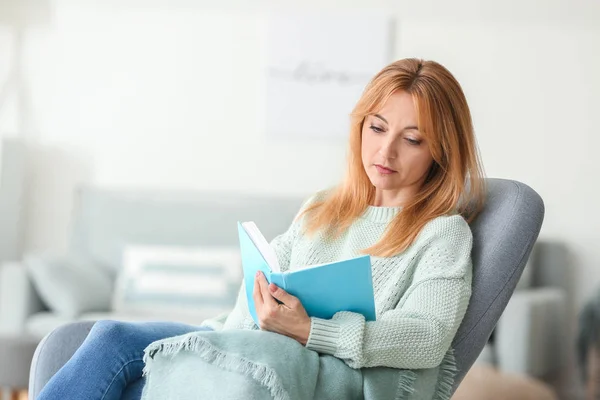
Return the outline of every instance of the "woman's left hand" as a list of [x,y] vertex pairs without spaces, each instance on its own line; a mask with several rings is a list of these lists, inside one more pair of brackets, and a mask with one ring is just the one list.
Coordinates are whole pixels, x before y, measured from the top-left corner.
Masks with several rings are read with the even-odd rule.
[[[256,276],[254,287],[253,296],[260,328],[264,330],[282,334],[292,338],[304,345],[307,343],[311,327],[311,321],[300,301],[295,297],[273,284],[268,283],[263,273],[259,271]],[[284,304],[279,304],[275,299],[278,300]]]

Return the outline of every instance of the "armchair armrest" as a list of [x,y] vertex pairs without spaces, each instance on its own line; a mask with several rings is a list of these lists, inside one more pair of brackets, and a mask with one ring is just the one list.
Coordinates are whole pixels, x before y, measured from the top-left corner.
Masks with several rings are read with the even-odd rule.
[[18,334],[23,332],[25,328],[25,324],[28,317],[37,312],[45,310],[44,306],[30,280],[24,266],[18,263],[7,263],[0,266],[0,332]]
[[72,356],[84,341],[94,324],[94,321],[83,321],[64,325],[56,329],[44,337],[38,345],[33,358],[30,371],[29,388],[29,398],[36,399],[40,392],[50,379]]
[[558,288],[538,288],[515,292],[508,304],[497,325],[495,349],[498,366],[501,370],[526,374],[537,377],[542,377],[562,366],[564,362],[566,353],[565,343],[566,327],[566,296],[563,290]]

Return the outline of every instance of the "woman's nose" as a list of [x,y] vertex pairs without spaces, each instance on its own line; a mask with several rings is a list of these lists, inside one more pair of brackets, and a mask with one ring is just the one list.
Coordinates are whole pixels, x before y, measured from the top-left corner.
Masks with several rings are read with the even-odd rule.
[[392,142],[386,142],[380,147],[379,154],[383,157],[387,159],[395,159],[397,156],[397,151],[395,147]]

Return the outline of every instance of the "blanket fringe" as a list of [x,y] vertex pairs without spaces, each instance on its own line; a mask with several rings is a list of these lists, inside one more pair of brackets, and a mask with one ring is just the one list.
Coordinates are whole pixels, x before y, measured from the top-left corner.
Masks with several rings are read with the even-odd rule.
[[411,370],[401,370],[400,373],[401,375],[399,379],[396,393],[395,400],[401,400],[409,398],[414,392],[414,383],[417,378],[417,374]]
[[458,370],[454,353],[454,349],[450,349],[445,355],[441,364],[440,365],[440,370],[434,396],[432,400],[450,400],[456,374]]
[[155,355],[159,351],[163,356],[173,358],[178,353],[182,351],[194,352],[206,362],[213,364],[220,368],[245,375],[255,380],[268,389],[274,400],[290,400],[290,396],[284,388],[274,370],[268,366],[254,363],[241,357],[226,353],[215,347],[208,341],[194,334],[190,334],[185,338],[178,338],[179,340],[169,342],[165,340],[159,344],[148,346],[145,351],[144,358],[145,365],[143,371],[144,376],[148,376]]

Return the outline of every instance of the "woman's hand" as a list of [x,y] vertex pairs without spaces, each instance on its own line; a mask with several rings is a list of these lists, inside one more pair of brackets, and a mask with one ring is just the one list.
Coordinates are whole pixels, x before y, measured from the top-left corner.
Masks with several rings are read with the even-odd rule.
[[[295,297],[289,294],[282,289],[273,284],[268,283],[263,273],[259,271],[256,276],[254,285],[253,296],[260,328],[264,330],[282,334],[292,338],[304,345],[307,343],[311,327],[311,321],[300,301]],[[279,304],[276,299],[283,303]]]

